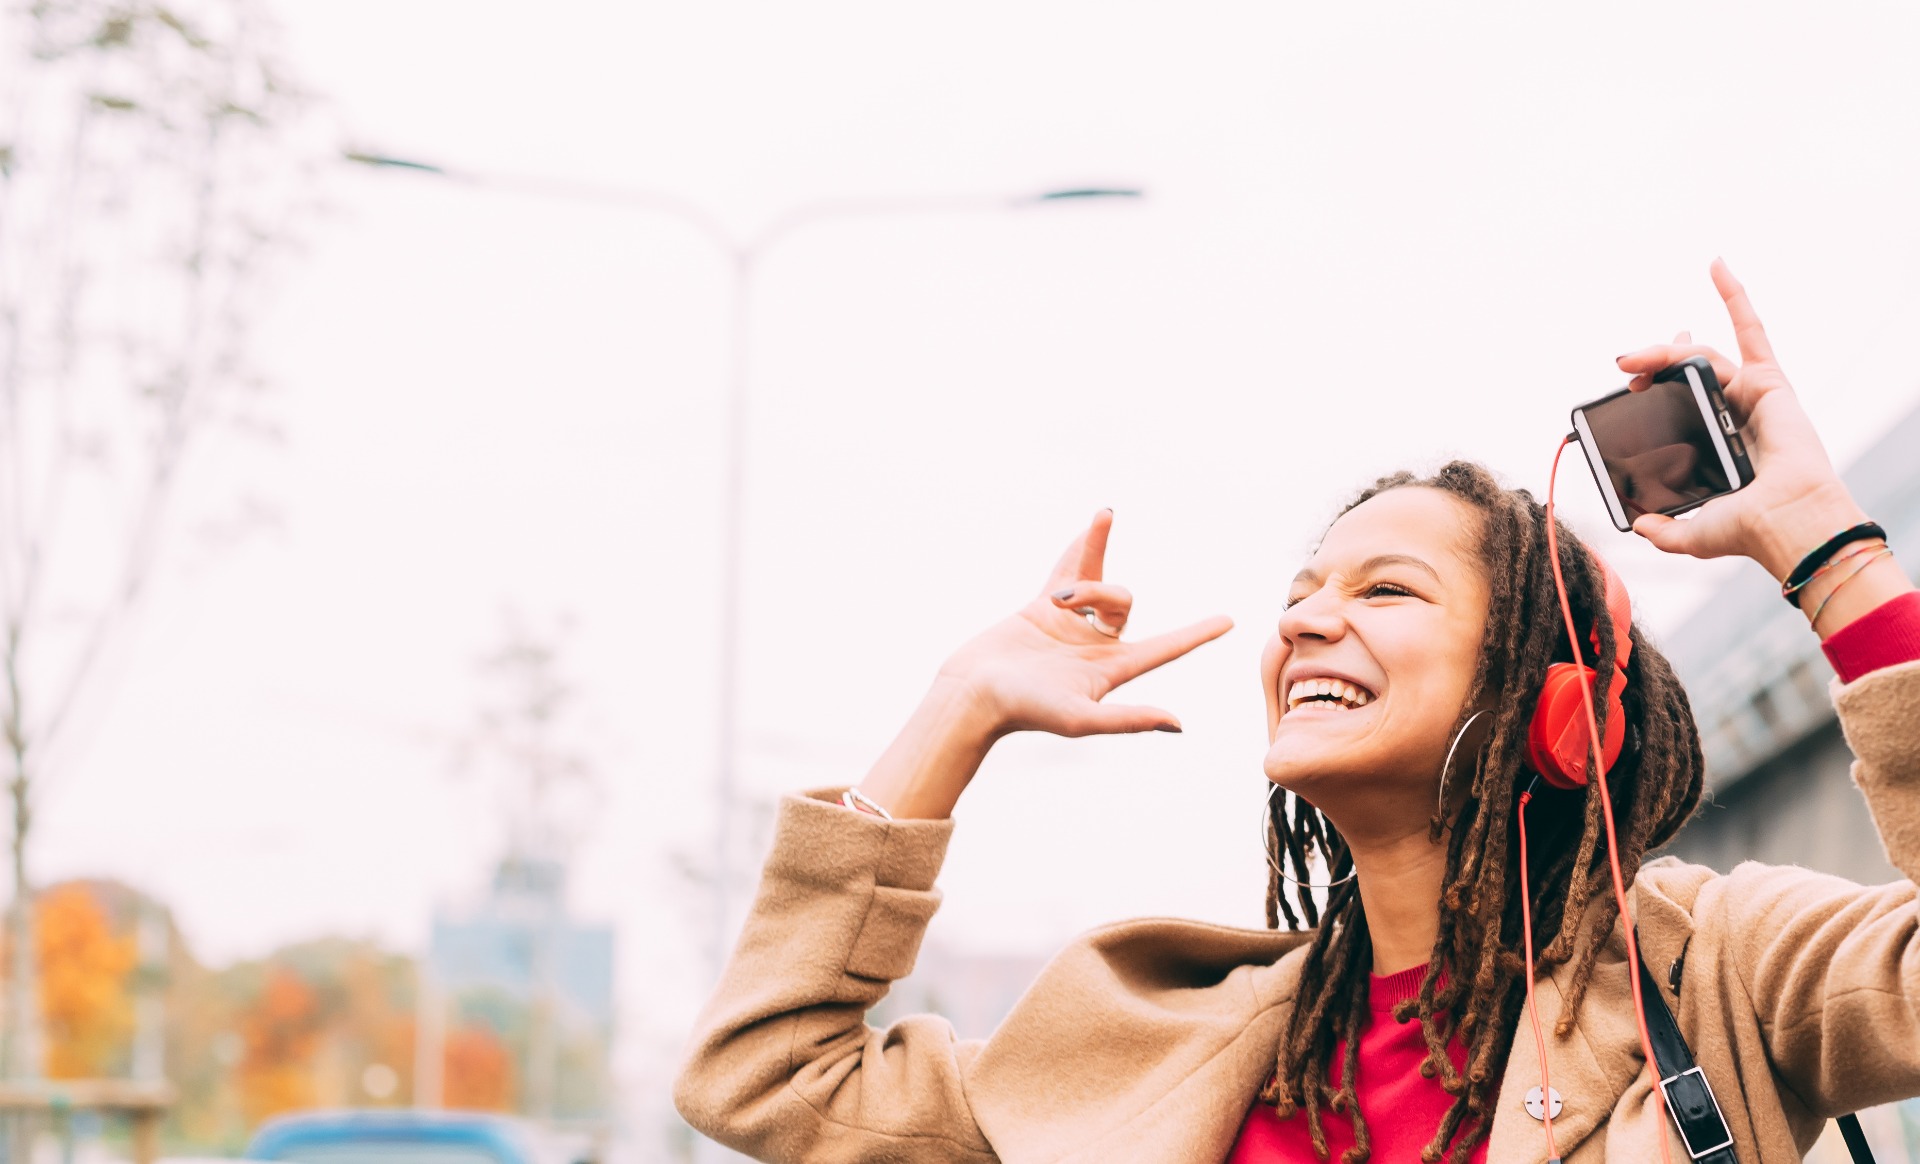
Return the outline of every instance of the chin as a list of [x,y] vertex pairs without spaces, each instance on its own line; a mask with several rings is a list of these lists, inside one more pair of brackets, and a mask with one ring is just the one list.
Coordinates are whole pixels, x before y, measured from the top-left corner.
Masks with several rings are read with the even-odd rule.
[[1376,747],[1342,746],[1337,740],[1291,739],[1282,730],[1265,755],[1263,769],[1268,779],[1320,808],[1339,807],[1366,812],[1378,812],[1409,797],[1423,802],[1431,798],[1430,777],[1409,778],[1408,773],[1436,772],[1439,762],[1422,755],[1389,754]]
[[1269,780],[1312,801],[1316,799],[1312,791],[1332,784],[1347,785],[1369,781],[1367,774],[1371,767],[1349,749],[1332,749],[1289,740],[1283,735],[1269,748],[1262,767]]

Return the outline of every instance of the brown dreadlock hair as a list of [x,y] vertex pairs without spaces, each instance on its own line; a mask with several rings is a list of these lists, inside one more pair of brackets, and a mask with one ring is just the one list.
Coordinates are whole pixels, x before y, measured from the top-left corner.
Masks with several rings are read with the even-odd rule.
[[[1534,775],[1526,757],[1529,722],[1550,663],[1571,661],[1547,551],[1545,509],[1527,491],[1506,489],[1479,464],[1454,460],[1426,479],[1404,472],[1381,478],[1340,512],[1391,489],[1418,486],[1440,490],[1468,504],[1483,518],[1477,546],[1491,581],[1490,611],[1475,679],[1454,731],[1459,733],[1474,707],[1493,707],[1491,727],[1476,762],[1456,760],[1430,827],[1435,843],[1446,837],[1446,867],[1437,937],[1418,996],[1396,1009],[1397,1021],[1418,1015],[1428,1052],[1420,1070],[1455,1097],[1421,1156],[1426,1163],[1463,1162],[1491,1130],[1491,1102],[1525,999],[1516,828],[1517,799]],[[1315,929],[1273,1079],[1260,1096],[1285,1119],[1303,1110],[1318,1155],[1328,1158],[1322,1112],[1346,1113],[1356,1141],[1342,1164],[1368,1160],[1371,1141],[1356,1098],[1359,1035],[1366,1021],[1372,946],[1355,879],[1327,889],[1324,913],[1304,886],[1296,888],[1297,915],[1274,871],[1267,892],[1267,926]],[[1615,628],[1605,608],[1603,575],[1593,553],[1562,524],[1556,533],[1570,604],[1583,637],[1597,626],[1599,658],[1612,660],[1616,633],[1630,633],[1633,647],[1623,699],[1626,744],[1607,777],[1619,832],[1621,869],[1630,883],[1647,852],[1671,838],[1697,805],[1703,786],[1703,755],[1690,704],[1667,661],[1633,628]],[[1618,917],[1606,863],[1600,798],[1588,789],[1561,791],[1540,783],[1529,818],[1533,936],[1541,968],[1573,962],[1567,1006],[1556,1033],[1572,1032],[1596,960]],[[1332,823],[1308,802],[1290,794],[1273,799],[1268,841],[1304,884],[1310,855],[1316,853],[1335,882],[1353,870],[1351,853]],[[1466,1049],[1466,1070],[1457,1072],[1445,1049],[1456,1032]],[[1337,1088],[1330,1083],[1331,1057],[1339,1040],[1347,1041]]]

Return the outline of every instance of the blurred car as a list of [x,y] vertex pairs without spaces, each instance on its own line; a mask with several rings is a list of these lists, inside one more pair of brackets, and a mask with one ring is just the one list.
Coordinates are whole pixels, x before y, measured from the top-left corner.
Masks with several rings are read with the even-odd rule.
[[298,1162],[302,1164],[582,1164],[592,1158],[578,1145],[525,1120],[483,1113],[376,1109],[300,1113],[274,1119],[258,1130],[244,1153],[250,1160]]

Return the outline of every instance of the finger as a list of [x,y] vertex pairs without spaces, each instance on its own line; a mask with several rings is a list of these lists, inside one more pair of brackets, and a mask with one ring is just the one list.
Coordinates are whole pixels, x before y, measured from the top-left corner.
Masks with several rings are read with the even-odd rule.
[[1076,578],[1098,582],[1103,578],[1104,557],[1114,514],[1109,507],[1095,514],[1086,534],[1076,574]]
[[1178,718],[1163,709],[1140,705],[1113,705],[1089,701],[1067,720],[1060,734],[1071,736],[1135,733],[1155,730],[1177,733],[1182,731]]
[[1101,582],[1080,582],[1054,592],[1049,596],[1057,607],[1083,614],[1088,607],[1109,626],[1121,627],[1129,617],[1134,598],[1125,587]]
[[1104,559],[1106,532],[1111,523],[1111,510],[1103,510],[1087,528],[1076,535],[1063,552],[1049,574],[1045,590],[1051,592],[1084,579],[1099,580],[1101,573],[1085,574],[1082,569],[1096,525],[1102,525],[1101,515],[1107,516],[1099,537],[1098,559]]
[[1734,330],[1743,362],[1768,362],[1774,359],[1768,338],[1743,286],[1734,276],[1723,259],[1715,258],[1710,270],[1713,280],[1726,305]]
[[1124,682],[1161,666],[1225,634],[1234,624],[1227,616],[1215,616],[1184,627],[1129,644],[1124,658],[1123,677],[1117,682]]
[[1633,376],[1628,386],[1635,391],[1643,390],[1651,381],[1651,375],[1694,356],[1705,356],[1711,364],[1716,378],[1722,386],[1730,383],[1739,369],[1736,365],[1712,348],[1700,345],[1674,343],[1651,346],[1616,358],[1617,367]]

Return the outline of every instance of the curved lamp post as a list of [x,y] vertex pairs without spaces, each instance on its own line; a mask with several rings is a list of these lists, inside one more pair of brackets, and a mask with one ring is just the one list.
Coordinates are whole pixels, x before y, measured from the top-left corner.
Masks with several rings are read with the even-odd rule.
[[697,204],[668,193],[464,170],[381,153],[347,150],[344,159],[360,165],[420,173],[486,190],[518,193],[641,211],[678,219],[721,252],[730,267],[727,399],[724,443],[721,637],[718,674],[713,857],[713,928],[708,956],[711,973],[717,978],[726,956],[732,853],[732,819],[737,797],[737,742],[742,533],[744,518],[745,435],[750,382],[749,366],[754,278],[762,258],[797,231],[823,221],[914,213],[1001,211],[1075,202],[1143,199],[1141,188],[1097,186],[1054,188],[1008,196],[949,195],[821,199],[790,207],[756,232],[738,235]]

